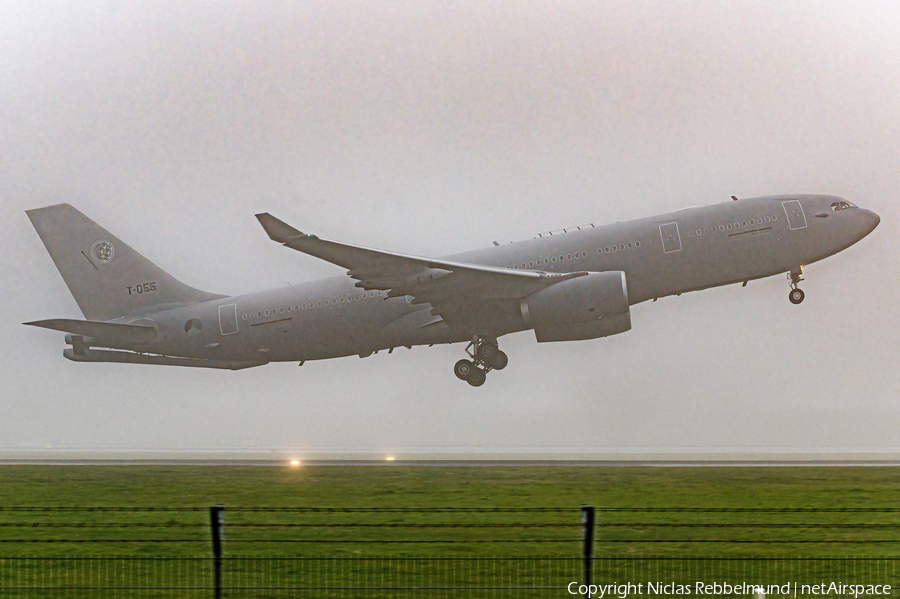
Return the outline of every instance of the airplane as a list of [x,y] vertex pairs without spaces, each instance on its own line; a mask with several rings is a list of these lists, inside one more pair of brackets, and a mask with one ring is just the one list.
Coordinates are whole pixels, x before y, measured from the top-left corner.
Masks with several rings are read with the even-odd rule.
[[881,217],[838,197],[826,195],[777,195],[682,209],[668,214],[602,226],[590,224],[539,234],[534,238],[434,259],[327,240],[298,230],[266,212],[255,216],[272,241],[347,269],[347,275],[238,296],[209,293],[181,283],[67,203],[25,211],[87,320],[59,318],[23,323],[67,333],[63,357],[75,361],[187,366],[237,370],[274,362],[318,360],[353,355],[365,356],[402,346],[468,342],[464,357],[454,365],[455,376],[475,387],[482,386],[489,371],[506,368],[509,357],[499,349],[498,338],[509,333],[532,329],[538,343],[596,339],[631,330],[630,306],[663,297],[787,273],[790,302],[800,304],[805,296],[799,285],[804,267],[850,247],[875,229]]

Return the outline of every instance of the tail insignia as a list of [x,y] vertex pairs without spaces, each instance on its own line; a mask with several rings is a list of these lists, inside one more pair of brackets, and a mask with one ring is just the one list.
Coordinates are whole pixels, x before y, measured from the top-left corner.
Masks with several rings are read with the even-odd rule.
[[115,249],[112,243],[106,240],[98,240],[93,243],[90,250],[91,255],[101,264],[107,264],[115,257]]

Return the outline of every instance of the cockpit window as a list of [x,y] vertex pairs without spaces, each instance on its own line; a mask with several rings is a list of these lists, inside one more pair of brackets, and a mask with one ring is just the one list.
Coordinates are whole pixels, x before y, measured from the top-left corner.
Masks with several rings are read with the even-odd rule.
[[845,201],[839,201],[831,204],[831,210],[834,211],[844,210],[850,208],[856,208],[855,204]]

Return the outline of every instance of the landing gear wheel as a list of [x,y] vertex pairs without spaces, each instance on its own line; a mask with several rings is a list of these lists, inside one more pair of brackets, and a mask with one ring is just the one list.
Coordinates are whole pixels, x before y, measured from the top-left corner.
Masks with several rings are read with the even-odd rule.
[[492,369],[501,370],[508,364],[508,356],[495,345],[488,343],[482,343],[477,350],[477,357],[485,364]]
[[495,370],[501,370],[505,368],[508,364],[509,360],[507,354],[500,350],[497,350],[496,355],[488,363],[491,368]]
[[470,385],[474,387],[478,387],[484,384],[486,380],[486,372],[482,369],[477,367],[473,367],[470,371],[465,381]]
[[801,289],[797,288],[791,290],[789,294],[789,299],[791,303],[796,305],[801,303],[805,297],[805,293]]
[[465,359],[461,359],[454,365],[454,373],[460,380],[467,381],[470,374],[476,368],[473,362]]
[[509,358],[504,352],[500,351],[495,338],[486,339],[475,334],[473,339],[465,349],[469,359],[459,360],[454,367],[454,373],[459,379],[464,380],[473,387],[479,387],[485,383],[487,373],[493,370],[499,370],[505,368],[508,364]]
[[477,349],[477,354],[478,358],[485,362],[490,363],[494,358],[500,350],[497,346],[486,342],[480,344]]

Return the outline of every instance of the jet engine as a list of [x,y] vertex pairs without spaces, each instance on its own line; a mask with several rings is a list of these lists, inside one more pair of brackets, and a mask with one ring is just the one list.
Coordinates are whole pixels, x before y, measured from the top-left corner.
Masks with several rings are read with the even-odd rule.
[[553,285],[522,299],[519,303],[522,316],[526,324],[534,328],[538,342],[562,341],[598,338],[628,331],[631,327],[625,272],[620,271],[591,273]]

